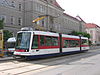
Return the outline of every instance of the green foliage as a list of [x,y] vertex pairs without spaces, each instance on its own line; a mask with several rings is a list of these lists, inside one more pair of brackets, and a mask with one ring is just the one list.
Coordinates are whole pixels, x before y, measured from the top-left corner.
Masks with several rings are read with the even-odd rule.
[[4,25],[4,20],[0,20],[0,29],[3,29]]
[[5,30],[3,31],[4,35],[4,42],[6,42],[8,38],[12,37],[13,36],[12,32],[8,31],[9,30]]
[[70,35],[74,35],[78,36],[79,34],[79,32],[73,31],[70,33],[68,34]]
[[72,32],[68,34],[73,35],[79,36],[80,35],[81,35],[85,37],[90,38],[90,34],[86,33],[87,32],[82,32],[72,31]]
[[89,39],[89,44],[91,47],[92,43]]
[[[3,31],[4,37],[4,42],[6,42],[8,38],[12,37],[13,36],[12,32],[8,31],[9,30],[5,30]],[[0,29],[3,29],[4,27],[4,19],[0,20]]]

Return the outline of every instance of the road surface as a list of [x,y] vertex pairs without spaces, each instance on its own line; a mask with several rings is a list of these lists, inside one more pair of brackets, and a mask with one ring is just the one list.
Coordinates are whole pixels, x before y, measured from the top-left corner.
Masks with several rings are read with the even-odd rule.
[[55,57],[46,59],[42,59],[27,61],[19,61],[15,60],[7,61],[4,62],[4,61],[0,63],[0,75],[100,75],[100,49],[94,49],[96,50],[91,50],[87,52],[83,53],[76,54],[72,55],[63,56],[59,57]]

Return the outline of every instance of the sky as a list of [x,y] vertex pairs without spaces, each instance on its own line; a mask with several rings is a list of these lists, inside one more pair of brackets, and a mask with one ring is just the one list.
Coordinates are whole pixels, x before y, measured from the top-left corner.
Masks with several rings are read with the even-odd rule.
[[74,17],[76,17],[78,15],[87,23],[94,23],[100,26],[100,0],[57,0],[57,1],[61,7],[66,11],[64,12]]

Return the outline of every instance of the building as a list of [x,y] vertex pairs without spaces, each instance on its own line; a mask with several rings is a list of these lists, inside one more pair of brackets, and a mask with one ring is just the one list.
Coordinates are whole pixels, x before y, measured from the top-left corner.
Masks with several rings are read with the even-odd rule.
[[[25,23],[24,21],[25,24],[23,25],[27,26],[31,26],[35,29],[33,30],[42,30],[39,28],[45,28],[43,29],[49,31],[47,30],[51,31],[49,30],[56,30],[53,28],[59,29],[61,28],[58,28],[59,26],[59,22],[60,24],[59,19],[58,17],[63,14],[64,10],[65,9],[63,9],[57,4],[56,0],[29,0],[31,1],[27,0],[23,0],[25,1]],[[43,19],[35,23],[32,23],[32,19],[33,20],[39,17],[40,16],[44,16],[42,15],[47,15],[46,18]],[[58,25],[58,26],[54,26],[57,25]],[[28,7],[30,8],[27,8]]]
[[60,30],[63,30],[63,33],[69,33],[73,31],[81,32],[85,32],[84,29],[85,31],[85,26],[83,25],[87,24],[79,17],[74,17],[65,13],[64,12],[62,18],[63,20],[61,25],[62,29]]
[[13,35],[15,33],[22,27],[23,23],[22,20],[23,22],[23,16],[22,3],[23,5],[22,0],[0,0],[0,19],[4,19],[5,26],[4,27],[5,30],[9,30],[13,32]]
[[[69,33],[74,30],[75,31],[80,31],[80,28],[84,33],[84,26],[85,22],[81,19],[79,20],[76,18],[64,13],[64,9],[60,7],[60,6],[57,2],[56,0],[0,0],[0,19],[4,18],[4,22],[5,24],[4,29],[7,30],[11,30],[9,31],[13,32],[13,33],[15,37],[16,32],[20,30],[23,27],[31,27],[35,30],[40,30],[51,31],[63,33]],[[41,16],[46,16],[45,18],[41,20],[34,23],[32,23],[33,20]],[[81,25],[81,29],[80,27]]]
[[91,37],[90,40],[92,43],[93,44],[100,44],[100,27],[97,25],[93,23],[88,23],[84,26],[86,26],[86,32],[90,34]]

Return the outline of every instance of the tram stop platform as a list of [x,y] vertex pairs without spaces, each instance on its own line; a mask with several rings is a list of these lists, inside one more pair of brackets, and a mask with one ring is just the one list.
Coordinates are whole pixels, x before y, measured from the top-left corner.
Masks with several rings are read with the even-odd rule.
[[13,54],[8,52],[5,50],[3,55],[1,56],[0,57],[0,61],[5,61],[14,59],[13,56]]

